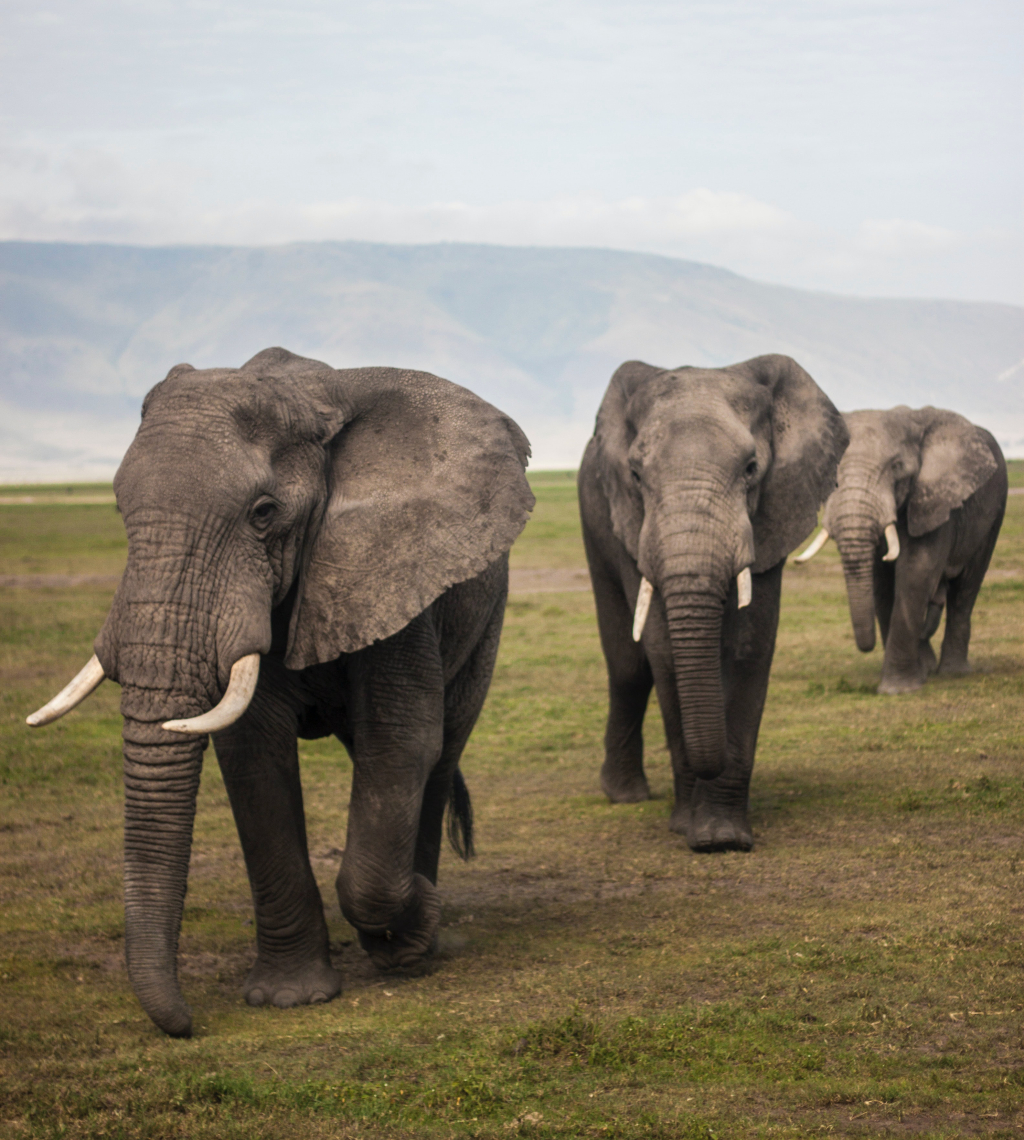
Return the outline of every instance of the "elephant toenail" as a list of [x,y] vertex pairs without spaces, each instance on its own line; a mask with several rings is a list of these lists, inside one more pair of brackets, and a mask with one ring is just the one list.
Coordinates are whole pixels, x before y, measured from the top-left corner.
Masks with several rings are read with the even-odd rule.
[[320,991],[316,991],[310,995],[309,1000],[311,1004],[316,1004],[326,1002],[328,999],[326,993]]
[[247,1002],[252,1006],[258,1006],[264,1004],[266,1000],[266,996],[261,988],[255,988],[246,995]]
[[298,1003],[298,996],[295,991],[288,989],[284,989],[274,994],[273,1003],[277,1008],[290,1008]]

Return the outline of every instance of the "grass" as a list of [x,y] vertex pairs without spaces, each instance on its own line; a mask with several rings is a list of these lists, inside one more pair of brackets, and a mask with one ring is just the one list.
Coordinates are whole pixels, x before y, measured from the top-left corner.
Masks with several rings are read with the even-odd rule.
[[[922,691],[893,699],[874,696],[881,656],[855,651],[835,547],[786,573],[779,643],[752,787],[755,852],[696,857],[666,828],[672,781],[657,712],[648,719],[648,768],[655,799],[640,805],[608,805],[597,788],[604,709],[604,672],[588,593],[513,596],[491,694],[462,764],[475,800],[479,855],[470,865],[443,856],[441,951],[430,974],[413,980],[375,975],[340,915],[332,886],[345,833],[349,765],[339,744],[319,740],[301,745],[310,845],[346,990],[332,1004],[289,1011],[247,1008],[239,990],[254,951],[248,885],[223,786],[211,755],[203,777],[181,951],[183,987],[196,1012],[197,1037],[176,1042],[159,1035],[137,1005],[124,974],[118,690],[110,684],[56,726],[30,733],[21,722],[83,663],[110,601],[110,588],[0,590],[0,1137],[602,1137],[1019,1136],[1024,1120],[1021,917],[1024,912],[1024,758],[1020,714],[1024,685],[1024,497],[1014,496],[974,620],[973,676],[932,679]],[[34,574],[115,565],[118,516],[108,508],[31,505],[0,508],[5,568],[31,556]],[[582,565],[571,477],[543,473],[534,480],[539,509],[513,553],[514,566]]]

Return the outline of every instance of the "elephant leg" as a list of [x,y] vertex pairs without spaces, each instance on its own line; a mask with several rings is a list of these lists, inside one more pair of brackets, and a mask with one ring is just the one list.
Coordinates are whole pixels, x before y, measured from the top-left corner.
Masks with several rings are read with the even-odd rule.
[[919,650],[922,669],[929,675],[936,672],[938,667],[938,661],[931,645],[931,639],[938,629],[947,598],[948,585],[943,579],[928,604],[922,637],[919,646]]
[[941,656],[938,671],[944,674],[965,674],[971,671],[968,656],[971,628],[972,611],[985,576],[998,535],[999,529],[998,523],[989,534],[983,547],[968,561],[960,575],[949,581],[947,588],[946,625],[941,650]]
[[749,819],[749,790],[760,723],[766,698],[778,624],[783,563],[754,578],[754,601],[746,611],[730,611],[723,626],[723,651],[722,671],[726,702],[727,734],[729,759],[725,770],[714,780],[695,779],[691,790],[687,840],[694,851],[750,850],[754,844]]
[[649,799],[650,792],[643,761],[643,723],[654,679],[642,642],[635,642],[632,637],[633,613],[627,602],[620,584],[605,576],[596,574],[592,576],[601,640],[608,672],[609,709],[605,734],[605,755],[600,774],[601,788],[612,802],[632,803]]
[[883,562],[880,556],[876,554],[873,572],[873,587],[875,610],[883,646],[887,643],[893,610],[895,591],[895,566],[891,563]]
[[444,697],[444,731],[441,758],[428,779],[424,792],[414,858],[414,871],[436,885],[440,852],[443,840],[443,818],[451,796],[453,781],[464,749],[482,709],[489,687],[498,650],[504,615],[505,597],[503,593],[482,635],[457,673],[446,685]]
[[415,863],[425,789],[443,754],[444,682],[436,631],[427,611],[394,636],[351,655],[347,662],[353,772],[346,848],[336,884],[342,912],[359,933],[360,941],[378,968],[412,968],[422,963],[432,952],[440,916],[440,897],[431,879],[416,870]]
[[214,744],[240,837],[254,900],[258,957],[244,984],[244,994],[250,1005],[271,1004],[284,1007],[329,1000],[341,991],[341,977],[331,966],[327,930],[321,897],[309,861],[297,748],[297,718],[293,707],[275,688],[273,674],[282,667],[271,658],[264,658],[257,692],[245,715],[236,724],[214,735]]
[[924,684],[928,674],[928,661],[922,650],[930,605],[940,584],[949,546],[948,527],[942,527],[919,538],[905,538],[901,533],[902,552],[896,563],[894,601],[889,637],[886,643],[879,693],[891,695],[916,690]]

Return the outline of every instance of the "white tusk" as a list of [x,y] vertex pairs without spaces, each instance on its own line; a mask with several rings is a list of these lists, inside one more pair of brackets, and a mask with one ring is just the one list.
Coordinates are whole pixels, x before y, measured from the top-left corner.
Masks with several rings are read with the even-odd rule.
[[895,524],[890,523],[885,529],[884,534],[887,544],[888,549],[882,560],[888,562],[896,561],[900,553],[900,545],[897,530]]
[[632,634],[633,640],[639,643],[647,619],[653,591],[653,586],[646,578],[642,577],[637,599]]
[[232,666],[227,690],[218,704],[206,713],[189,719],[174,720],[163,723],[162,728],[169,731],[184,733],[208,733],[218,731],[236,722],[245,712],[252,699],[258,679],[260,663],[260,653],[254,653],[238,659]]
[[814,555],[818,553],[825,544],[830,536],[828,531],[823,527],[807,549],[793,560],[797,563],[803,563],[811,559]]
[[103,668],[95,653],[86,665],[69,684],[44,706],[26,718],[26,723],[34,728],[51,723],[74,708],[96,689],[105,677]]
[[750,569],[746,567],[737,575],[738,609],[744,608],[750,604],[752,599],[752,581]]

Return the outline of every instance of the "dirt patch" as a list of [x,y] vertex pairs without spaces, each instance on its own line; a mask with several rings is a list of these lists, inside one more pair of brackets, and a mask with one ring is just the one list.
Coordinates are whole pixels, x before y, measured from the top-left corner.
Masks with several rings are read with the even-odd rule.
[[120,581],[121,575],[0,575],[0,587],[20,589],[61,588],[84,586],[103,586],[116,587]]
[[511,569],[510,574],[510,594],[588,591],[592,588],[587,569],[560,568],[562,569]]

